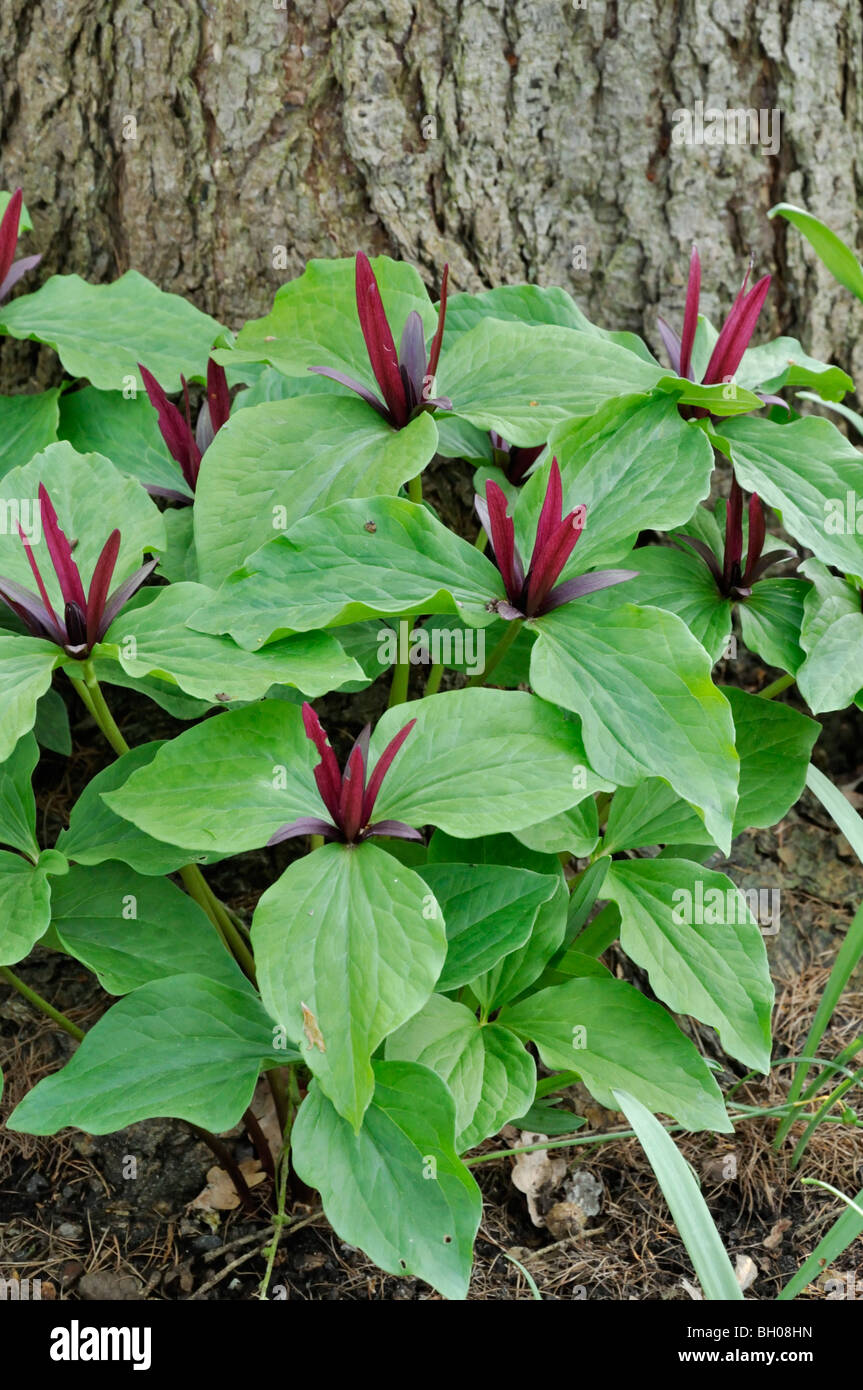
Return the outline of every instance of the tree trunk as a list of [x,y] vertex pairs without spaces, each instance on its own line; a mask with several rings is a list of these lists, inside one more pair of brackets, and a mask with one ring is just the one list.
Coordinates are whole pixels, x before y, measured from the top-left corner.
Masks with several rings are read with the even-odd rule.
[[[279,283],[300,272],[308,257],[351,254],[358,246],[414,260],[433,287],[447,258],[455,287],[472,290],[523,279],[566,286],[597,323],[640,331],[656,349],[655,312],[680,319],[690,242],[698,241],[704,260],[703,309],[714,318],[731,304],[751,249],[757,270],[775,273],[767,329],[798,334],[809,351],[863,369],[863,315],[794,231],[764,215],[779,199],[806,204],[855,244],[863,144],[863,23],[858,0],[431,0],[149,0],[5,0],[0,13],[0,186],[22,185],[37,228],[26,244],[47,253],[37,277],[60,270],[102,281],[135,266],[165,289],[184,294],[233,328],[266,310]],[[700,99],[709,107],[780,110],[781,146],[775,155],[751,144],[676,144],[677,113]],[[31,349],[6,342],[3,385],[33,369]],[[42,354],[35,380],[57,370],[49,354]]]

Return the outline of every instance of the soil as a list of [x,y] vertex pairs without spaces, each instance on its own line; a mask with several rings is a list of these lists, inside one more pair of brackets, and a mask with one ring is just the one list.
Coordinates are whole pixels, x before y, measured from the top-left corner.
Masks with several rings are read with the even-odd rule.
[[[257,1297],[271,1237],[272,1183],[266,1176],[252,1188],[250,1209],[206,1211],[196,1202],[216,1161],[207,1146],[183,1122],[154,1119],[104,1137],[69,1130],[48,1140],[0,1131],[0,1276],[39,1279],[42,1299],[246,1300]],[[560,1171],[543,1193],[537,1225],[513,1180],[515,1131],[506,1131],[479,1150],[502,1155],[474,1167],[485,1198],[470,1297],[474,1299],[687,1299],[697,1295],[691,1266],[644,1154],[635,1140],[620,1139],[555,1149]],[[835,1196],[800,1180],[811,1177],[853,1195],[863,1186],[863,1146],[850,1120],[819,1125],[798,1168],[791,1166],[792,1143],[776,1154],[771,1146],[778,1120],[757,1115],[730,1137],[707,1134],[676,1136],[696,1174],[731,1257],[748,1268],[747,1298],[773,1300],[842,1210]],[[725,866],[738,885],[781,889],[781,930],[766,942],[777,990],[775,1059],[798,1056],[838,947],[861,894],[860,864],[816,801],[808,793],[777,827],[739,836]],[[296,1190],[289,1209],[294,1221],[281,1237],[267,1296],[273,1298],[364,1301],[438,1299],[438,1295],[419,1280],[389,1277],[333,1233],[308,1190]],[[5,1076],[4,1117],[34,1082],[63,1064],[76,1045],[14,993],[0,986],[0,1058]],[[88,716],[72,709],[75,755],[68,760],[46,752],[36,770],[40,841],[50,846],[85,783],[111,756]],[[86,970],[70,959],[38,948],[16,972],[86,1029],[112,1002]],[[246,919],[291,852],[282,846],[234,858],[207,871],[215,889]],[[863,714],[854,710],[826,718],[815,758],[854,801],[863,793],[863,765],[859,760]],[[740,1081],[735,1100],[762,1109],[782,1102],[790,1079],[790,1064],[776,1064],[767,1079],[743,1080],[743,1069],[724,1056],[712,1030],[681,1020],[706,1053],[723,1065],[722,1089]],[[111,688],[108,696],[131,743],[171,735],[184,726],[133,693]],[[824,1057],[835,1056],[860,1031],[863,973],[859,966],[819,1050]],[[377,714],[386,696],[380,682],[349,705],[330,701],[343,740],[355,735],[361,722]],[[579,1137],[595,1138],[626,1123],[575,1088],[568,1103],[589,1121]],[[802,1297],[825,1298],[827,1277],[853,1274],[863,1284],[863,1241],[858,1241]],[[774,677],[745,655],[719,678],[755,690]],[[574,1172],[589,1172],[600,1200],[592,1216],[568,1202]],[[250,1138],[239,1127],[223,1140],[247,1172],[256,1166]],[[605,962],[649,994],[646,980],[612,947]],[[863,1122],[859,1090],[845,1097]],[[464,524],[465,499],[457,485],[455,505]],[[441,479],[440,495],[450,495],[454,478]]]

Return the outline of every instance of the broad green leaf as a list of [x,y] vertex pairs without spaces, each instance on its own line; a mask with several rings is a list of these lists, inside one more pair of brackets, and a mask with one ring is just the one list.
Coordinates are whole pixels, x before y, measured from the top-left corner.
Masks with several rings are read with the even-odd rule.
[[577,858],[590,856],[599,840],[599,823],[596,803],[592,796],[587,796],[584,800],[551,818],[526,826],[514,832],[515,836],[530,849],[548,853],[567,853]]
[[453,400],[453,414],[482,429],[496,431],[513,444],[536,444],[556,423],[578,415],[588,415],[613,397],[651,390],[666,373],[663,369],[621,346],[594,335],[554,325],[532,326],[485,317],[473,328],[457,337],[449,347],[445,336],[436,389]]
[[121,999],[91,1028],[71,1060],[60,1071],[40,1081],[13,1112],[7,1127],[16,1132],[49,1135],[70,1126],[95,1134],[109,1133],[141,1120],[159,1117],[179,1118],[219,1134],[236,1124],[251,1101],[262,1062],[296,1060],[289,1051],[274,1051],[274,1027],[248,983],[238,988],[188,973],[150,982]]
[[737,420],[721,425],[739,483],[781,513],[784,528],[825,563],[855,574],[863,573],[863,536],[856,530],[856,501],[860,480],[860,454],[830,421],[812,416],[782,425],[762,418]]
[[64,948],[96,974],[102,987],[111,994],[125,994],[153,980],[184,974],[197,974],[237,989],[243,987],[242,972],[229,954],[205,913],[192,898],[166,879],[140,876],[123,864],[101,864],[94,868],[76,867],[53,883],[50,918]]
[[773,700],[768,700],[733,687],[721,687],[730,704],[735,726],[735,740],[741,762],[738,806],[734,823],[734,835],[748,828],[765,828],[775,825],[795,803],[803,792],[810,754],[821,730],[818,724],[790,706]]
[[[121,530],[121,541],[112,581],[112,591],[141,565],[143,552],[161,550],[165,543],[164,523],[156,506],[137,482],[121,474],[109,460],[96,453],[81,455],[67,442],[58,442],[35,456],[26,466],[11,470],[0,482],[0,507],[17,507],[22,527],[32,542],[32,554],[40,570],[55,611],[62,612],[62,597],[48,552],[42,526],[38,497],[39,483],[44,484],[56,510],[60,526],[75,543],[74,556],[86,593],[98,558],[113,528]],[[35,592],[36,586],[27,553],[15,526],[0,534],[0,573]]]
[[131,269],[112,284],[92,285],[76,275],[53,275],[34,293],[20,296],[0,307],[0,330],[20,339],[33,339],[53,346],[69,376],[86,378],[100,390],[122,390],[132,383],[143,390],[136,363],[142,362],[169,393],[180,389],[180,375],[204,377],[209,349],[222,326],[181,296],[165,293],[137,271]]
[[482,1213],[482,1196],[469,1170],[459,1160],[454,1143],[455,1105],[444,1083],[428,1068],[409,1063],[383,1061],[375,1063],[376,1091],[357,1135],[314,1083],[299,1111],[292,1135],[292,1155],[297,1174],[320,1192],[326,1217],[342,1239],[361,1248],[381,1268],[392,1274],[421,1277],[449,1299],[465,1299],[470,1276],[473,1243]]
[[28,733],[19,741],[6,761],[0,764],[0,844],[12,846],[34,861],[39,856],[39,847],[36,835],[36,805],[30,779],[39,758],[39,746],[34,736]]
[[744,1298],[731,1264],[689,1164],[683,1157],[666,1131],[635,1097],[622,1090],[615,1090],[614,1098],[638,1136],[659,1183],[680,1235],[689,1254],[707,1301],[736,1301]]
[[[421,1007],[431,994],[446,956],[446,938],[440,909],[421,877],[372,843],[357,846],[327,845],[293,863],[260,899],[253,918],[252,938],[261,995],[269,1012],[301,1048],[304,1060],[336,1109],[358,1132],[375,1087],[371,1058],[382,1041]],[[309,1024],[308,1015],[314,1015],[316,1030]]]
[[788,337],[780,337],[772,341],[746,350],[734,377],[740,385],[774,394],[785,386],[809,386],[814,388],[825,401],[839,401],[849,391],[855,389],[851,377],[839,368],[819,361],[806,354],[798,340]]
[[402,484],[421,472],[436,451],[437,431],[430,414],[424,413],[398,432],[357,396],[338,398],[317,395],[265,403],[234,417],[220,430],[205,455],[196,492],[194,519],[201,578],[213,586],[239,567],[255,550],[305,517],[343,499],[395,495]]
[[137,746],[111,763],[89,781],[71,811],[68,829],[61,832],[56,845],[69,859],[83,865],[98,865],[111,860],[119,861],[141,874],[160,875],[173,872],[190,862],[204,862],[213,857],[199,851],[176,847],[148,835],[131,821],[122,818],[108,807],[102,795],[124,785],[133,771],[150,764],[164,743],[153,742]]
[[494,1023],[481,1024],[474,1013],[462,1004],[434,993],[419,1012],[387,1039],[385,1054],[388,1061],[416,1062],[433,1070],[447,1086],[456,1103],[456,1149],[463,1153],[497,1132],[533,1102],[536,1082],[536,1066],[534,1060],[511,1031]]
[[290,633],[353,623],[378,615],[456,613],[472,627],[488,626],[495,618],[486,608],[491,600],[505,597],[498,569],[477,549],[444,527],[427,508],[401,499],[377,498],[342,501],[297,523],[289,534],[268,542],[228,579],[191,620],[198,631],[229,634],[241,645],[252,650]]
[[[665,530],[686,521],[709,490],[713,463],[712,450],[703,430],[682,420],[675,400],[665,395],[629,397],[608,402],[587,419],[569,420],[553,429],[549,437],[549,453],[557,457],[561,472],[565,512],[583,503],[588,509],[584,528],[563,577],[612,562],[630,549],[640,531],[650,528]],[[529,555],[548,481],[549,462],[533,474],[521,491],[515,517],[522,555]]]
[[260,699],[273,684],[293,685],[311,696],[321,695],[343,682],[363,676],[359,664],[347,656],[334,638],[325,632],[302,633],[255,652],[244,650],[228,638],[192,631],[186,625],[187,619],[212,593],[203,585],[180,583],[153,591],[152,600],[128,611],[121,612],[94,652],[100,657],[113,656],[126,673],[134,677],[154,676],[175,681],[186,694],[215,703]]
[[102,390],[89,386],[80,390],[65,392],[60,401],[59,436],[82,454],[95,452],[109,458],[119,471],[146,486],[165,488],[192,497],[179,466],[170,456],[158,427],[158,417],[142,388],[138,387],[134,394]]
[[51,888],[44,870],[33,865],[19,855],[0,849],[0,965],[12,965],[27,956],[34,945],[49,927],[51,913]]
[[620,787],[613,797],[603,840],[603,853],[612,854],[624,849],[639,848],[654,845],[709,841],[709,836],[702,821],[692,807],[667,784],[655,778],[649,778],[631,787]]
[[680,859],[613,861],[601,893],[618,904],[621,916],[620,942],[627,956],[648,973],[653,992],[675,1012],[690,1015],[716,1029],[726,1052],[754,1069],[767,1073],[770,1061],[770,1019],[774,995],[763,937],[744,897],[727,876]]
[[194,507],[181,506],[169,507],[162,513],[166,531],[166,549],[160,557],[159,574],[171,584],[188,582],[197,583],[199,578],[198,561],[194,540]]
[[447,954],[436,988],[442,992],[459,988],[496,964],[500,959],[525,943],[530,935],[540,907],[551,898],[558,886],[558,878],[523,869],[498,866],[436,863],[423,865],[419,871],[441,908],[446,926]]
[[[137,691],[179,720],[187,721],[199,718],[207,713],[212,706],[212,702],[194,699],[186,694],[174,683],[152,676],[138,678],[128,675],[113,658],[100,658],[95,654],[91,659],[95,675],[101,686],[113,686]],[[149,600],[150,595],[148,590],[145,597]],[[130,607],[135,605],[134,599]]]
[[54,668],[61,655],[60,650],[50,642],[30,637],[0,634],[0,761],[9,757],[19,740],[33,728],[39,700],[50,687]]
[[58,404],[59,390],[55,388],[39,394],[0,397],[0,477],[11,469],[24,465],[37,453],[58,440]]
[[804,654],[799,641],[804,609],[804,601],[810,587],[808,580],[791,577],[761,579],[753,587],[751,596],[739,605],[738,613],[744,645],[769,665],[794,673],[803,661]]
[[456,337],[474,327],[486,317],[531,325],[557,325],[577,330],[625,347],[653,365],[655,361],[643,341],[634,333],[609,331],[600,328],[587,319],[570,295],[560,287],[543,287],[531,284],[504,285],[478,294],[459,293],[448,298],[446,322],[446,341],[450,345]]
[[769,217],[780,215],[793,224],[806,238],[836,280],[863,301],[863,267],[851,248],[822,221],[804,209],[788,203],[779,203],[768,212]]
[[612,607],[622,598],[637,605],[658,607],[677,614],[686,624],[695,639],[707,650],[713,661],[718,661],[726,647],[732,631],[732,604],[719,593],[715,580],[703,560],[691,550],[667,546],[645,546],[633,551],[625,560],[626,567],[638,571],[637,576],[618,590],[607,590],[606,607]]
[[668,374],[657,383],[657,389],[671,394],[677,406],[696,407],[705,410],[718,417],[733,417],[762,409],[763,403],[759,397],[734,381],[706,385]]
[[586,977],[550,987],[502,1010],[497,1021],[525,1039],[535,1042],[546,1065],[553,1069],[578,1071],[588,1089],[601,1104],[615,1109],[614,1088],[625,1088],[652,1111],[672,1115],[688,1128],[732,1132],[719,1088],[700,1055],[661,1006],[646,999],[633,986],[610,977]]
[[40,699],[37,705],[36,718],[33,730],[40,746],[68,757],[72,751],[71,732],[66,704],[58,692],[50,687]]
[[580,714],[588,764],[616,785],[631,785],[649,776],[660,776],[699,810],[712,837],[727,853],[737,796],[738,764],[729,705],[710,680],[711,660],[678,616],[655,608],[624,605],[610,613],[592,609],[589,602],[575,601],[533,622],[539,634],[531,659],[531,680],[538,693]]
[[[263,318],[247,322],[238,334],[234,351],[214,354],[224,364],[236,365],[248,362],[268,362],[287,375],[306,376],[309,366],[325,365],[345,371],[378,392],[358,318],[355,287],[355,259],[351,258],[311,259],[302,275],[278,288],[271,311]],[[413,266],[381,255],[370,259],[395,341],[398,346],[405,321],[412,310],[420,313],[427,336],[435,330],[436,316],[424,284]],[[330,383],[333,393],[341,389],[334,383]]]
[[801,567],[814,584],[805,597],[800,643],[807,656],[797,672],[798,688],[814,713],[846,708],[863,686],[863,615],[859,590],[855,584],[833,574],[816,560],[810,559]]
[[515,831],[567,808],[607,785],[588,765],[578,724],[552,705],[526,692],[474,688],[444,693],[386,711],[377,724],[371,742],[372,762],[407,721],[408,712],[417,722],[387,775],[375,807],[375,819],[398,819],[413,825],[433,824],[460,839]]

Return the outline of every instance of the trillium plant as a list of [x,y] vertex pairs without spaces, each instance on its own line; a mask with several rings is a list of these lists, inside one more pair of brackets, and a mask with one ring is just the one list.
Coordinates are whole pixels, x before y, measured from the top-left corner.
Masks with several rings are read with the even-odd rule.
[[[0,334],[52,344],[60,387],[0,403],[17,428],[0,431],[0,500],[11,524],[0,529],[0,975],[75,1039],[67,1063],[31,1086],[7,1119],[12,1133],[111,1132],[156,1116],[196,1125],[234,1175],[244,1202],[284,1229],[298,1203],[318,1202],[337,1233],[395,1277],[414,1277],[449,1299],[467,1296],[485,1162],[518,1147],[578,1141],[585,1095],[610,1112],[606,1138],[634,1130],[645,1143],[674,1129],[728,1134],[752,1118],[738,1102],[739,1076],[771,1067],[770,928],[727,870],[733,837],[778,823],[811,780],[818,713],[860,701],[863,688],[863,538],[824,519],[861,477],[859,453],[830,420],[806,413],[806,400],[840,403],[852,380],[787,337],[752,344],[768,319],[770,275],[741,290],[719,334],[700,313],[701,264],[693,251],[679,340],[663,322],[657,344],[593,325],[564,290],[517,284],[476,294],[429,291],[433,273],[384,256],[311,261],[261,319],[227,327],[132,271],[108,285],[58,275],[8,292],[39,257],[13,261],[22,211],[21,192],[9,199],[0,229]],[[106,1007],[86,1031],[21,981],[33,949],[64,953],[94,973]],[[54,842],[45,844],[30,779],[44,749],[74,757],[84,745],[93,774]],[[709,1264],[690,1246],[707,1297],[740,1296],[722,1246]],[[249,1192],[226,1134],[242,1123],[270,1180]],[[270,1096],[283,1141],[274,1166],[251,1108],[256,1093]],[[452,481],[477,499],[455,519],[434,504]],[[238,861],[254,853],[255,904],[235,898]],[[418,664],[391,637],[421,635]],[[751,660],[729,660],[731,639]]]

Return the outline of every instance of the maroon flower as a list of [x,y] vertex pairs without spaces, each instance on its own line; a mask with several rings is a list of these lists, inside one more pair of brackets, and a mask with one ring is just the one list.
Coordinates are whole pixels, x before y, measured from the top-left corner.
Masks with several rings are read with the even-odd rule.
[[[750,263],[740,291],[716,341],[701,384],[708,385],[731,381],[749,344],[771,283],[771,275],[765,275],[750,289],[746,290],[752,268]],[[701,267],[697,248],[693,246],[691,258],[682,336],[678,337],[663,318],[658,318],[658,327],[673,370],[679,376],[692,380],[692,354],[698,318],[701,278]]]
[[746,561],[743,565],[743,493],[737,481],[733,479],[726,511],[726,526],[723,561],[721,565],[709,546],[697,537],[680,536],[702,559],[710,571],[722,596],[732,600],[744,600],[751,596],[753,586],[772,564],[796,557],[789,551],[762,553],[766,536],[766,530],[762,506],[758,495],[753,493],[750,497],[748,507],[749,526]]
[[41,253],[13,261],[18,239],[22,201],[22,191],[19,187],[11,197],[0,223],[0,303],[4,300],[22,275],[39,264],[42,258]]
[[385,748],[367,781],[369,750],[370,725],[366,726],[355,741],[342,774],[323,727],[310,704],[306,701],[301,710],[306,733],[322,758],[314,770],[316,783],[330,820],[314,817],[302,817],[280,828],[267,842],[270,846],[292,837],[307,834],[319,834],[328,839],[355,845],[373,836],[383,836],[422,841],[421,833],[402,822],[390,820],[371,822],[374,806],[384,778],[400,748],[416,723],[415,719],[409,721]]
[[494,463],[505,473],[508,481],[514,485],[521,485],[531,467],[546,447],[545,443],[535,446],[527,447],[512,445],[494,431],[489,431]]
[[[189,489],[194,493],[203,455],[218,431],[229,419],[230,399],[225,370],[210,358],[207,368],[207,399],[200,409],[195,430],[192,430],[188,389],[185,378],[181,376],[185,408],[185,414],[169,401],[165,392],[153,375],[140,362],[138,365],[150,403],[158,413],[158,425],[168,450],[180,467]],[[188,503],[189,499],[185,494],[156,486],[148,486],[147,490],[152,494],[168,497]]]
[[95,644],[100,641],[124,605],[141,586],[157,564],[155,559],[148,561],[108,597],[108,592],[121,541],[121,532],[115,529],[108,538],[96,563],[86,596],[78,567],[72,557],[72,546],[59,525],[56,512],[44,485],[39,485],[39,495],[41,522],[49,554],[64,602],[63,621],[59,619],[52,605],[31,548],[20,525],[18,529],[38,588],[38,595],[14,581],[0,577],[0,599],[25,623],[32,635],[53,641],[72,657],[86,660]]
[[515,542],[514,523],[507,513],[507,499],[500,487],[490,479],[486,484],[486,500],[475,497],[475,507],[492,545],[495,561],[503,579],[508,599],[496,604],[499,615],[507,620],[540,616],[573,599],[635,577],[637,571],[621,570],[597,571],[557,584],[558,579],[577,542],[585,524],[586,509],[583,504],[563,517],[562,510],[562,484],[557,460],[553,457],[547,489],[540,516],[530,562],[526,572]]
[[438,408],[451,409],[452,403],[448,398],[431,396],[439,360],[446,316],[448,266],[444,266],[438,322],[428,358],[426,358],[422,319],[417,311],[411,311],[406,320],[398,353],[383,306],[378,286],[368,257],[362,252],[356,252],[356,298],[359,320],[373,372],[383,399],[363,384],[341,372],[325,366],[313,366],[308,369],[351,388],[398,430],[424,411],[432,411]]

